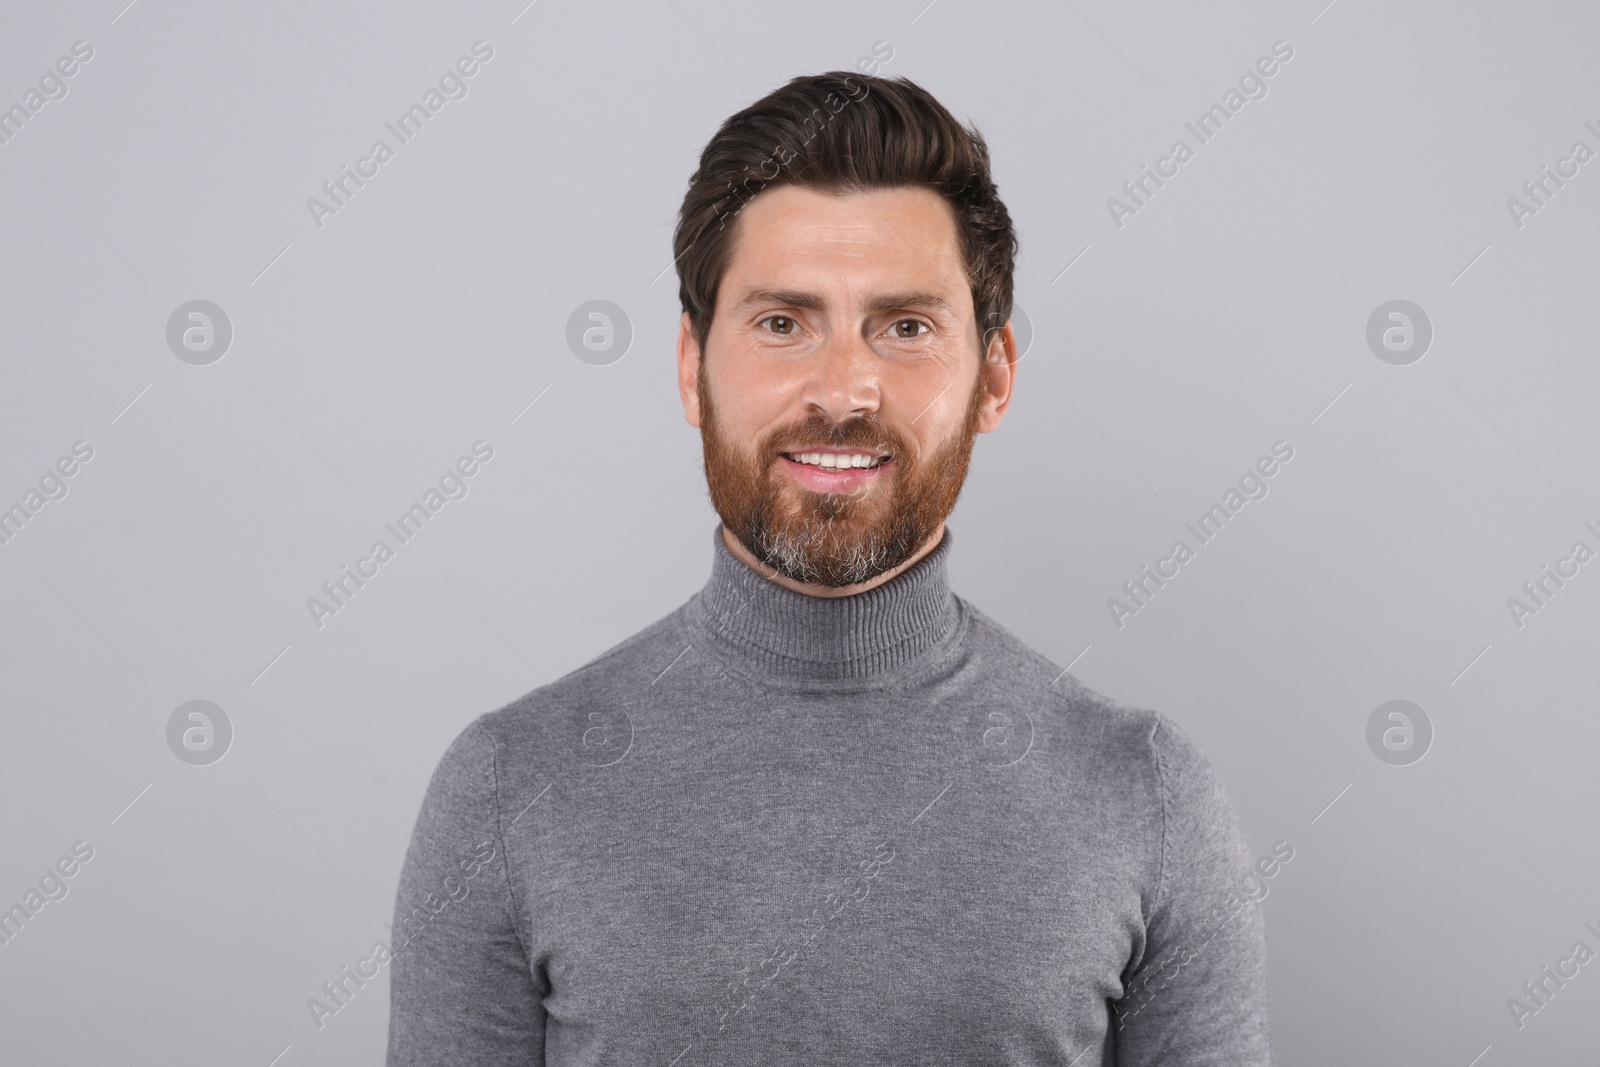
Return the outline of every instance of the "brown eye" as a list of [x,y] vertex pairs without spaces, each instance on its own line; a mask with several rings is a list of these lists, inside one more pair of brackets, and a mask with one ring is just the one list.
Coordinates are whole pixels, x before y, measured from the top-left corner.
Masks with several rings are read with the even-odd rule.
[[783,324],[786,328],[780,329],[774,328],[772,332],[785,335],[789,333],[794,325],[794,321],[787,316],[777,315],[761,321],[765,323],[770,323]]
[[927,325],[919,320],[906,319],[908,320],[901,320],[895,324],[897,330],[906,326],[910,326],[916,328],[910,333],[899,332],[896,336],[902,339],[912,339],[921,336],[920,330],[927,328]]

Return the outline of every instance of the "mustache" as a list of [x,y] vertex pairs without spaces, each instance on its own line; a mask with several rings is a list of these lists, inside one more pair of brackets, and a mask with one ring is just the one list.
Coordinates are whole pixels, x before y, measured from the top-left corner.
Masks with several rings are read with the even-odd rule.
[[794,426],[772,433],[767,442],[767,452],[772,455],[795,451],[804,446],[859,450],[899,456],[904,452],[898,436],[885,431],[875,418],[868,416],[855,417],[842,423],[834,423],[818,415]]

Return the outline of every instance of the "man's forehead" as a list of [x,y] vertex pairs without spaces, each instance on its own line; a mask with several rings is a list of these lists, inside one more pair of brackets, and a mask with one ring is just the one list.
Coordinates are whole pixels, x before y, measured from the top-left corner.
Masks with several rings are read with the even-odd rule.
[[722,291],[724,303],[732,312],[758,304],[780,304],[823,310],[842,287],[848,290],[848,303],[865,304],[870,309],[921,306],[932,312],[959,313],[970,306],[953,212],[946,201],[933,191],[915,185],[837,194],[787,185],[765,191],[742,210],[730,242],[730,257]]

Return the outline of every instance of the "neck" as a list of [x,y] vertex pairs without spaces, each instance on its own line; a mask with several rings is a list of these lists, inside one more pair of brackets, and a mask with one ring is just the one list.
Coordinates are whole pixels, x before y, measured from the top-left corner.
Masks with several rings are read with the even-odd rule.
[[836,587],[798,581],[781,574],[757,559],[724,525],[721,529],[723,542],[734,557],[767,580],[792,591],[819,598],[831,598],[849,596],[864,592],[890,581],[914,566],[938,546],[943,536],[945,527],[942,521],[932,534],[914,554],[903,563],[864,582],[848,586]]
[[694,647],[762,688],[815,692],[872,689],[894,686],[947,652],[959,638],[966,618],[961,602],[949,588],[947,569],[953,535],[947,526],[935,546],[909,567],[851,595],[829,589],[829,595],[811,595],[764,577],[770,568],[757,568],[733,554],[733,544],[720,527],[713,535],[713,568],[707,583],[691,602],[690,614],[696,633]]

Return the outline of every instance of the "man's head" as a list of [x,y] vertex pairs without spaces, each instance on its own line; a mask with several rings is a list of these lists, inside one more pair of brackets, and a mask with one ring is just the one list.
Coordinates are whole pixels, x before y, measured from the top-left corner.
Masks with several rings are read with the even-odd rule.
[[728,532],[758,560],[792,581],[835,588],[865,583],[926,551],[954,506],[965,477],[975,433],[994,430],[1009,403],[1016,359],[1009,321],[1016,239],[990,177],[986,144],[916,84],[837,72],[799,78],[727,120],[705,149],[681,211],[675,239],[683,313],[678,350],[680,392],[689,422],[701,428],[709,494]]

